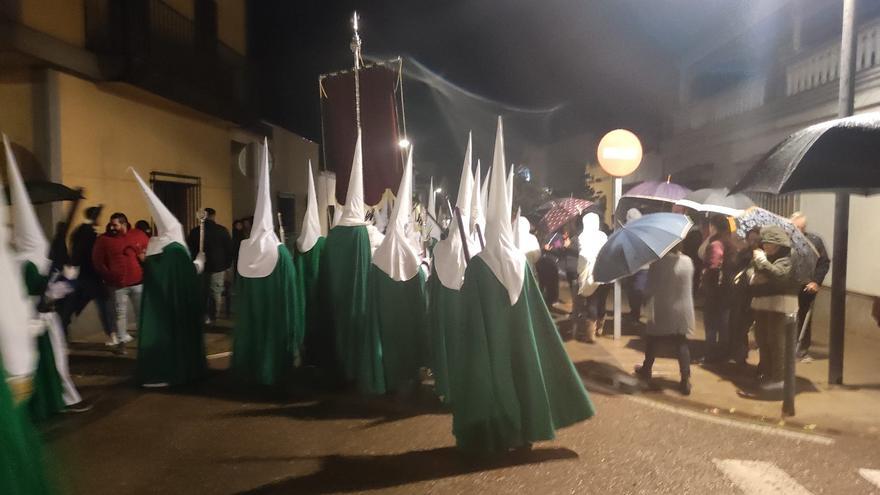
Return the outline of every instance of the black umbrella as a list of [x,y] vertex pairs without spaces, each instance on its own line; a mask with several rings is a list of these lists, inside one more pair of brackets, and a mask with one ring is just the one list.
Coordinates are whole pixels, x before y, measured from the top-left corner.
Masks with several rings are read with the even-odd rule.
[[[84,199],[82,195],[82,191],[78,189],[72,189],[62,184],[41,180],[25,181],[25,187],[30,198],[32,204],[42,204],[60,201],[74,201]],[[7,185],[5,192],[8,205],[10,200],[9,189]]]
[[826,121],[806,128],[791,135],[779,144],[749,170],[731,192],[748,191],[777,194],[800,191],[828,191],[849,192],[866,195],[880,193],[880,113],[867,113],[854,116]]

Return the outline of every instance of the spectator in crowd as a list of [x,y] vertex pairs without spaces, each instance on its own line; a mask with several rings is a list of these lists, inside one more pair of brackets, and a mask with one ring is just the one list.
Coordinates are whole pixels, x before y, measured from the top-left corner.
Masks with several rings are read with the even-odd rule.
[[728,323],[730,357],[738,363],[745,364],[747,360],[749,349],[749,332],[754,320],[753,314],[750,306],[751,302],[751,295],[749,291],[749,280],[744,274],[751,265],[754,250],[760,248],[761,237],[759,227],[748,232],[744,243],[736,253],[733,262],[733,271],[735,275],[731,286],[730,311]]
[[544,246],[545,251],[549,252],[556,261],[556,270],[564,274],[569,285],[572,302],[572,319],[576,325],[580,321],[582,308],[577,297],[578,291],[578,265],[579,247],[577,235],[580,218],[565,225],[560,235],[556,236],[552,241]]
[[112,317],[113,327],[107,345],[113,347],[133,341],[127,330],[128,324],[127,314],[129,301],[137,314],[140,309],[143,273],[141,263],[144,258],[148,239],[143,232],[131,228],[125,214],[117,212],[111,215],[107,232],[97,238],[92,254],[92,261],[96,271],[107,287],[109,296],[108,306],[112,309]]
[[715,215],[710,218],[708,237],[701,248],[700,256],[703,261],[703,272],[701,283],[704,299],[703,313],[706,343],[706,361],[717,362],[726,360],[728,356],[728,323],[730,311],[730,291],[732,275],[734,250],[730,238],[730,226],[727,217],[720,215]]
[[244,230],[244,221],[240,219],[233,222],[232,245],[233,258],[232,265],[233,267],[237,266],[237,263],[241,240],[242,241],[247,238],[247,234]]
[[754,312],[756,331],[760,354],[759,371],[759,382],[762,390],[768,392],[780,392],[783,386],[784,368],[785,329],[788,321],[795,318],[798,310],[798,296],[801,290],[801,284],[793,277],[790,253],[791,242],[788,234],[779,226],[768,226],[761,229],[761,248],[754,250],[750,277],[751,307]]
[[649,269],[646,294],[653,300],[648,304],[652,311],[645,330],[645,356],[643,364],[636,367],[636,375],[647,381],[651,380],[652,370],[658,345],[662,343],[671,344],[676,350],[680,371],[679,391],[684,395],[691,394],[690,371],[690,354],[687,337],[693,333],[695,322],[692,285],[694,268],[690,258],[681,252],[681,244],[677,244],[666,256],[651,265]]
[[148,238],[153,236],[153,232],[150,223],[145,220],[138,220],[135,224],[135,229],[140,231],[144,233]]
[[[207,274],[208,292],[206,323],[211,323],[211,321],[219,316],[220,310],[224,307],[223,302],[226,270],[230,268],[233,257],[233,243],[228,229],[216,223],[216,211],[212,208],[205,208],[206,218],[204,224],[204,236],[205,272]],[[191,254],[194,258],[199,254],[200,234],[200,227],[197,226],[190,231],[187,241]]]
[[75,229],[71,237],[70,264],[79,269],[79,274],[75,282],[74,292],[66,297],[62,303],[59,313],[65,333],[69,334],[69,326],[74,316],[79,316],[87,305],[94,300],[97,307],[100,323],[109,339],[112,333],[113,324],[108,320],[109,312],[107,304],[107,296],[103,282],[93,265],[92,258],[93,249],[98,237],[96,226],[102,210],[102,205],[88,207],[84,213],[85,218],[82,224]]
[[[630,325],[641,326],[641,312],[645,297],[645,293],[647,284],[648,270],[638,270],[635,274],[622,280],[623,289],[626,293],[629,309],[629,313],[624,316],[624,320]],[[641,218],[642,214],[640,210],[636,208],[630,208],[626,214],[626,222],[628,223]]]
[[808,362],[812,360],[808,353],[812,341],[811,322],[808,315],[818,292],[830,268],[830,260],[822,238],[815,234],[807,231],[807,216],[800,212],[795,212],[790,218],[793,223],[807,238],[817,250],[819,255],[811,279],[803,286],[799,296],[798,321],[798,330],[802,336],[799,342],[798,351],[798,357],[803,362]]

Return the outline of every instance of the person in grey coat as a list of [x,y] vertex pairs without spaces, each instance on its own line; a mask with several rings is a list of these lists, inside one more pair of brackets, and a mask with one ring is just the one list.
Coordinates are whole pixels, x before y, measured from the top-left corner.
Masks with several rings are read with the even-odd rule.
[[690,355],[687,337],[693,333],[695,322],[692,285],[694,269],[692,260],[681,252],[681,244],[678,244],[667,254],[649,267],[646,295],[651,298],[651,315],[645,331],[646,346],[644,363],[636,368],[636,375],[645,380],[650,380],[658,344],[665,342],[673,345],[677,352],[681,379],[678,390],[684,395],[689,395],[691,391],[690,376]]

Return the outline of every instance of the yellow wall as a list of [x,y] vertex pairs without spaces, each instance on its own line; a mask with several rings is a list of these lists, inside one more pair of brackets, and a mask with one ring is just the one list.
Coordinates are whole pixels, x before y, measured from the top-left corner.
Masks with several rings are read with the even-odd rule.
[[16,142],[33,152],[33,128],[32,101],[34,88],[30,78],[30,73],[26,71],[14,72],[6,71],[0,79],[0,132],[6,133],[11,141]]
[[194,0],[164,0],[164,2],[188,19],[193,20],[195,15],[194,4],[195,4]]
[[85,0],[19,0],[16,6],[10,9],[17,9],[18,19],[21,23],[31,28],[71,44],[82,47],[85,45]]
[[151,171],[197,176],[202,178],[201,196],[203,205],[216,208],[219,222],[228,226],[231,218],[231,185],[228,171],[230,140],[230,133],[227,127],[181,108],[177,110],[169,103],[158,105],[151,101],[152,95],[134,93],[122,95],[116,88],[98,85],[64,74],[59,74],[59,92],[61,120],[61,165],[63,182],[70,187],[81,186],[85,188],[86,206],[102,202],[105,206],[103,222],[112,211],[125,212],[131,221],[150,217],[143,197],[127,168],[132,165],[146,181]]
[[217,6],[218,28],[218,36],[221,41],[241,54],[246,54],[247,46],[247,33],[246,4],[245,0],[217,0]]

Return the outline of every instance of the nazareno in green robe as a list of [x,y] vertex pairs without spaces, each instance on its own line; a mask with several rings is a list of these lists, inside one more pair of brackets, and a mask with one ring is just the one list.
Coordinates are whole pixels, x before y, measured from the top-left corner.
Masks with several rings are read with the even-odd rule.
[[445,287],[435,273],[428,281],[429,306],[430,352],[430,366],[432,370],[435,382],[435,392],[445,403],[450,404],[453,399],[450,391],[449,380],[449,374],[450,364],[449,355],[455,352],[450,347],[453,342],[446,336],[456,328],[463,325],[465,306],[461,291]]
[[414,384],[418,376],[420,367],[428,365],[427,338],[427,301],[424,271],[420,268],[415,276],[405,281],[395,281],[376,265],[372,265],[369,277],[369,321],[374,330],[370,333],[378,333],[381,338],[382,362],[385,381],[384,392],[396,392]]
[[36,430],[31,423],[27,413],[23,406],[16,405],[6,382],[2,361],[0,359],[0,494],[11,494],[43,495],[54,492],[47,478],[43,456],[43,450]]
[[200,278],[185,247],[175,242],[164,247],[161,253],[149,256],[145,260],[142,302],[139,317],[138,349],[136,373],[137,384],[151,384],[164,383],[175,385],[191,383],[203,377],[207,368],[206,363],[203,328],[204,322],[204,300]]
[[594,407],[568,355],[531,272],[527,267],[521,295],[512,307],[507,291],[483,260],[478,256],[471,259],[466,269],[462,295],[465,305],[464,325],[451,328],[447,337],[451,341],[449,362],[454,363],[450,370],[454,433],[458,447],[466,452],[488,454],[528,446],[531,442],[554,439],[555,430],[589,418],[594,415]]
[[312,248],[306,252],[295,251],[294,261],[296,269],[298,293],[300,297],[300,302],[304,315],[304,363],[321,366],[326,363],[332,363],[332,359],[328,356],[332,341],[329,334],[329,329],[325,323],[326,319],[325,313],[322,309],[320,296],[321,290],[320,284],[321,264],[326,238],[322,236],[318,238]]
[[270,275],[260,278],[238,277],[234,312],[235,318],[232,369],[237,378],[248,384],[273,385],[280,383],[289,377],[292,371],[301,361],[304,323],[301,300],[298,294],[296,270],[289,250],[284,245],[278,245],[279,254],[277,264]]
[[[62,396],[62,384],[57,371],[53,349],[48,328],[37,337],[38,363],[33,379],[33,392],[28,402],[28,406],[31,416],[37,421],[45,420],[62,411],[65,406]],[[42,296],[46,289],[49,278],[40,274],[34,263],[27,261],[24,266],[24,281],[29,296],[33,297]]]
[[385,393],[384,370],[382,364],[381,338],[377,327],[368,324],[368,280],[371,264],[371,252],[368,233],[365,226],[336,226],[329,231],[322,261],[325,293],[321,309],[329,313],[333,331],[332,335],[336,370],[342,382],[354,384],[359,392],[369,394]]

